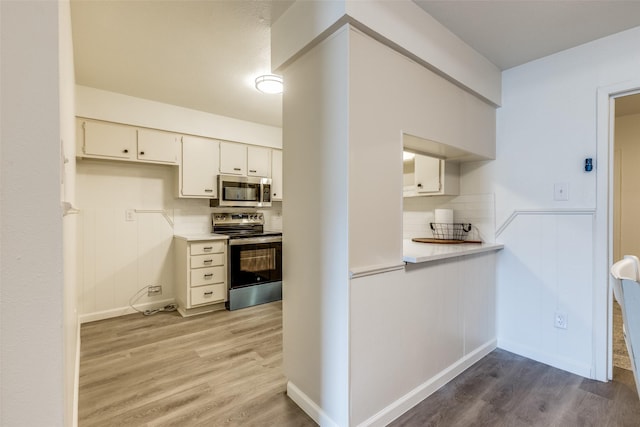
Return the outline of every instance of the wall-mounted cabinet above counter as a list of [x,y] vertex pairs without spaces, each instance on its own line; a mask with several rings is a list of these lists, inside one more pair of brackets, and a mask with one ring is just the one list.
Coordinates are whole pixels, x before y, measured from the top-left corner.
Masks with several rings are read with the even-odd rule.
[[439,195],[459,195],[459,164],[424,155],[410,153],[403,160],[403,197],[409,197]]
[[77,157],[130,162],[149,163],[179,166],[178,181],[178,198],[217,198],[218,175],[223,174],[272,178],[272,200],[282,201],[282,151],[277,149],[176,133],[78,117],[77,122]]
[[169,164],[177,165],[179,161],[178,154],[178,135],[173,133],[106,122],[83,119],[78,119],[77,124],[77,156],[82,157],[108,159],[126,161]]

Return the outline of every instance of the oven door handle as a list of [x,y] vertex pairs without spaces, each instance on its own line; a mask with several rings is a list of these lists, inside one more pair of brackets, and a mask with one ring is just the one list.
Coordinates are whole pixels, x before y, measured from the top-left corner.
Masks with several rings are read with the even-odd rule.
[[242,238],[233,239],[229,239],[229,245],[232,246],[244,245],[253,244],[260,244],[269,243],[282,242],[282,236],[266,236],[262,237]]

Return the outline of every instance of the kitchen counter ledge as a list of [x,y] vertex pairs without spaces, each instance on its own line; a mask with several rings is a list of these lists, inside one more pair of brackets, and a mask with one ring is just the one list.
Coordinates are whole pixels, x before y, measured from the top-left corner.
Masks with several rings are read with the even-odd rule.
[[403,239],[403,261],[407,263],[420,263],[470,255],[485,252],[502,250],[504,248],[504,244],[494,243],[485,243],[479,244],[475,243],[457,244],[440,244],[422,243],[414,242],[410,239]]
[[174,234],[174,238],[176,238],[188,241],[202,241],[223,240],[228,240],[228,236],[226,235],[211,233],[198,233],[196,234]]

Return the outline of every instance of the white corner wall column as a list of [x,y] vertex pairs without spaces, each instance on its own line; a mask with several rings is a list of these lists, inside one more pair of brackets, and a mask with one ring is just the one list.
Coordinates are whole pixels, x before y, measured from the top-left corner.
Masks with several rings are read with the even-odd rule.
[[[460,331],[455,330],[457,348],[434,357],[427,351],[447,339],[450,329],[441,324],[429,330],[410,329],[402,339],[423,339],[430,342],[420,349],[421,359],[404,364],[411,347],[406,345],[386,351],[398,330],[388,330],[377,340],[369,340],[376,330],[367,319],[378,316],[377,321],[395,324],[395,319],[418,314],[438,305],[424,295],[439,287],[420,287],[418,276],[396,270],[349,279],[349,272],[365,271],[373,266],[395,266],[402,262],[402,132],[451,145],[485,159],[495,158],[495,105],[448,79],[398,50],[398,45],[387,46],[375,37],[376,28],[363,30],[363,23],[353,23],[336,2],[296,2],[272,28],[272,51],[277,56],[286,85],[283,101],[284,181],[288,198],[282,210],[287,219],[283,231],[283,315],[284,369],[290,397],[320,424],[340,426],[380,425],[393,419],[459,373],[463,367],[495,348],[494,310],[491,302],[484,306],[481,337],[465,344]],[[458,288],[446,297],[456,325],[461,325],[460,314],[475,314],[463,301],[463,291]],[[408,2],[371,2],[374,9],[396,18],[405,14]],[[489,303],[495,294],[495,272],[488,263],[488,280],[482,281]],[[395,297],[415,302],[407,313],[399,302],[383,308],[379,305]],[[389,369],[398,374],[396,384],[391,388],[383,372]],[[396,284],[404,289],[398,295]],[[390,25],[387,20],[376,25]],[[416,278],[415,286],[407,284]]]
[[289,379],[288,395],[321,425],[347,426],[349,422],[348,395],[348,292],[349,209],[348,101],[348,29],[344,27],[285,68],[283,75],[287,85],[283,100],[283,171],[287,200],[283,205],[283,216],[288,219],[283,224],[283,365],[285,376]]
[[0,253],[0,371],[2,380],[0,384],[0,424],[4,426],[54,426],[71,425],[67,399],[65,359],[65,299],[63,265],[63,224],[61,204],[61,107],[59,91],[60,85],[59,2],[2,1],[0,5],[0,37],[2,45],[0,67],[1,152],[0,183],[0,234],[2,238]]

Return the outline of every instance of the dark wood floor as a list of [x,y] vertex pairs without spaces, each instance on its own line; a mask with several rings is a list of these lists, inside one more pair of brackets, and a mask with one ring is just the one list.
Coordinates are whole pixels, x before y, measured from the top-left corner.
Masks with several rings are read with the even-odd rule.
[[580,426],[616,427],[627,426],[640,426],[640,403],[631,371],[614,368],[614,382],[604,383],[586,379],[501,350],[496,350],[415,407],[393,422],[389,426],[490,426],[494,427],[541,426],[575,427]]
[[[282,370],[282,305],[278,302],[232,312],[222,311],[185,319],[175,312],[144,316],[138,314],[82,325],[79,403],[79,427],[98,426],[316,426],[314,422],[286,396]],[[391,426],[563,426],[640,426],[640,405],[631,371],[615,368],[613,383],[602,383],[585,379],[501,350],[496,350],[391,424]]]
[[316,426],[314,422],[285,395],[286,383],[281,369],[282,359],[282,309],[280,301],[232,312],[222,311],[183,319],[179,314],[162,312],[151,316],[136,314],[82,325],[79,398],[79,427],[101,426]]

